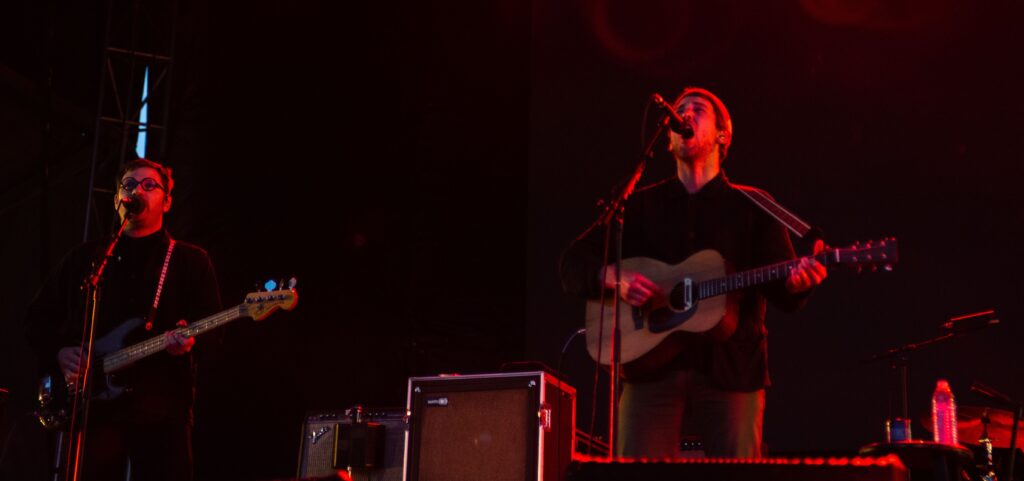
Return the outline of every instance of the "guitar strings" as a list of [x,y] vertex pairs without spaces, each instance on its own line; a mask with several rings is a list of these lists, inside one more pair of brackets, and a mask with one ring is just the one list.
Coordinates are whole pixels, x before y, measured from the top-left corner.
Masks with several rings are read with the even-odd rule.
[[[114,352],[104,357],[103,361],[104,371],[109,372],[165,348],[163,336],[156,336],[145,341]],[[191,336],[243,316],[242,305],[240,305],[196,322],[189,326],[181,327],[171,331]]]

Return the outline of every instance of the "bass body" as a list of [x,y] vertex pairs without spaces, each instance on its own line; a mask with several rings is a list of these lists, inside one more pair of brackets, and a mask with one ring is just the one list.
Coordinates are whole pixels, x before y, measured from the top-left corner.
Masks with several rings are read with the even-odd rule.
[[[93,343],[93,364],[89,370],[88,382],[92,383],[91,399],[104,401],[115,399],[125,392],[126,387],[118,383],[117,374],[142,359],[164,351],[167,347],[165,334],[160,334],[132,345],[124,346],[129,335],[143,324],[143,319],[134,318],[124,322]],[[258,321],[264,319],[277,309],[291,310],[296,306],[298,293],[294,290],[294,279],[287,289],[249,293],[243,303],[171,331],[187,337],[197,336],[240,318],[251,318]],[[41,424],[48,429],[61,429],[69,418],[74,395],[82,389],[77,381],[66,382],[62,373],[43,376],[40,382],[38,394],[39,409],[36,414]]]

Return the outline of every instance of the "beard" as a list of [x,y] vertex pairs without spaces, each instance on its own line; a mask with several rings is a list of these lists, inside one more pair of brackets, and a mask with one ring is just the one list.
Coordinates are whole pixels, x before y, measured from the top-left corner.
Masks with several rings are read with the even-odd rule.
[[699,138],[695,141],[689,143],[678,141],[673,144],[671,150],[674,156],[677,160],[689,163],[701,158],[707,157],[717,145],[714,141],[714,137],[707,137],[705,138]]

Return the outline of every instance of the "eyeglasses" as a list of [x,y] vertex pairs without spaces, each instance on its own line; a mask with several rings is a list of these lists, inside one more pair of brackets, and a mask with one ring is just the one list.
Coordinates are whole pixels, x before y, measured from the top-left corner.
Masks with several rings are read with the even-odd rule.
[[135,189],[141,186],[142,190],[149,192],[158,188],[162,190],[165,190],[163,186],[153,179],[148,177],[141,180],[141,181],[131,177],[122,180],[121,189],[128,193],[135,191]]

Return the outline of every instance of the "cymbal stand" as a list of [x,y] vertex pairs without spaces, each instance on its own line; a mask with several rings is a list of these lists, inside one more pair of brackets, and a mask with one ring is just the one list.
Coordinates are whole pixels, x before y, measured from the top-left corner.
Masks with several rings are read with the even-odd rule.
[[1015,474],[1016,450],[1016,443],[1019,423],[1024,415],[1024,403],[1017,402],[1005,394],[995,389],[980,382],[976,381],[972,383],[970,390],[988,398],[1002,405],[1013,409],[1013,416],[1009,446],[1010,456],[1003,480],[1013,481]]
[[993,448],[992,441],[988,432],[988,427],[990,423],[990,419],[987,410],[985,410],[981,418],[982,428],[982,434],[978,442],[984,448],[986,465],[985,472],[981,477],[983,481],[995,481],[996,479],[995,469],[993,461]]

